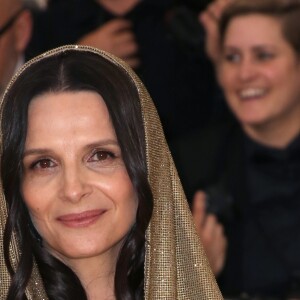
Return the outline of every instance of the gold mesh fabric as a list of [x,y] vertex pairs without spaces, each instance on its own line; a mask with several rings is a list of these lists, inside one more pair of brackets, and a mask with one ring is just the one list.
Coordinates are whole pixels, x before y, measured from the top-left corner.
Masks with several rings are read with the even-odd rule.
[[[204,300],[214,300],[223,299],[216,283],[193,225],[192,218],[168,147],[165,139],[159,118],[150,96],[141,82],[132,70],[121,60],[105,52],[86,46],[67,45],[50,51],[35,58],[26,64],[12,80],[8,87],[9,88],[22,72],[36,62],[53,55],[71,50],[92,52],[107,59],[127,72],[137,87],[140,98],[145,131],[146,149],[148,176],[154,198],[154,206],[152,218],[146,234],[147,239],[145,265],[145,300],[173,300],[177,299]],[[4,262],[2,245],[4,224],[7,216],[6,207],[2,190],[0,201],[0,237],[1,241],[0,250],[0,299],[5,299],[10,280]],[[36,267],[27,290],[28,299],[47,299]],[[17,241],[13,239],[11,250],[12,259],[16,264],[18,257]],[[5,93],[2,100],[1,109],[5,103]]]

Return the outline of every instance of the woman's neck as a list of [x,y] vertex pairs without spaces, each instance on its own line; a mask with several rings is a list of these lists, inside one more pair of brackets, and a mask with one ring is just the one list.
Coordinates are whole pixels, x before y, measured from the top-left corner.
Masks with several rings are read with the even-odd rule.
[[86,292],[89,300],[97,300],[101,299],[110,300],[115,300],[114,287],[114,279],[115,273],[116,259],[109,257],[99,260],[99,256],[94,258],[88,258],[68,260],[68,265],[78,277]]
[[114,273],[112,272],[109,274],[93,276],[95,277],[89,280],[91,281],[85,283],[84,286],[85,289],[88,297],[88,300],[98,300],[102,299],[109,300],[115,300],[114,283]]
[[250,138],[259,143],[266,146],[275,148],[280,149],[284,149],[299,135],[300,131],[300,113],[295,115],[298,117],[288,118],[286,120],[282,120],[279,122],[271,122],[267,124],[259,125],[248,125],[242,126],[245,132]]
[[103,6],[107,10],[115,15],[119,16],[123,16],[124,15],[133,9],[141,0],[97,0],[97,2]]

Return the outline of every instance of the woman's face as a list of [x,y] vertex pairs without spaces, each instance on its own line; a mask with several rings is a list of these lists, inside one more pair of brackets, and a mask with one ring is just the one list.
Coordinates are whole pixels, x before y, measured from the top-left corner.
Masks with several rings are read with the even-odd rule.
[[97,257],[116,258],[122,242],[134,223],[138,204],[137,197],[122,159],[122,155],[107,108],[101,96],[93,92],[66,92],[45,94],[33,99],[29,107],[28,118],[28,130],[26,139],[23,163],[24,171],[22,181],[22,194],[31,216],[34,225],[43,239],[44,247],[48,248],[53,255],[70,264],[75,259]]
[[224,90],[227,101],[230,107],[238,119],[245,127],[250,126],[260,126],[270,124],[275,124],[290,118],[299,119],[300,107],[300,64],[298,58],[290,44],[284,39],[280,21],[275,18],[258,14],[249,15],[236,17],[231,20],[226,31],[224,39],[222,60],[220,67],[219,79]]

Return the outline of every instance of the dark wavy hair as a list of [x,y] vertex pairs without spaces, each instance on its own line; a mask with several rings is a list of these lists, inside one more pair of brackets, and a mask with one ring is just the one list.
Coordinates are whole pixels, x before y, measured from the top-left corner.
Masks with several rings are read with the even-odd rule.
[[[5,260],[12,279],[8,293],[7,300],[20,300],[26,299],[25,290],[31,275],[34,261],[36,261],[49,299],[55,300],[78,299],[87,299],[86,294],[78,278],[70,268],[54,257],[40,244],[40,240],[30,218],[29,213],[23,201],[20,191],[20,184],[22,180],[22,161],[27,129],[28,107],[32,98],[45,93],[52,93],[70,91],[93,91],[98,93],[103,97],[109,112],[119,143],[126,168],[138,197],[138,206],[135,224],[128,234],[121,248],[117,262],[115,276],[115,292],[116,298],[121,300],[142,299],[144,295],[144,270],[145,232],[151,217],[153,205],[152,193],[147,178],[147,170],[144,131],[141,108],[137,89],[134,83],[125,70],[96,54],[85,51],[68,50],[68,51],[44,58],[34,63],[22,73],[9,90],[3,110],[3,116],[1,126],[3,137],[3,154],[1,158],[1,173],[4,191],[8,207],[8,217],[4,235],[4,250]],[[9,257],[9,246],[13,233],[15,233],[21,250],[21,256],[15,271]]]
[[282,33],[285,39],[291,46],[294,50],[297,55],[300,55],[300,0],[234,0],[225,10],[220,20],[219,25],[221,48],[224,41],[224,37],[230,21],[236,17],[243,16],[251,14],[259,14],[264,15],[278,19],[281,23],[282,27]]

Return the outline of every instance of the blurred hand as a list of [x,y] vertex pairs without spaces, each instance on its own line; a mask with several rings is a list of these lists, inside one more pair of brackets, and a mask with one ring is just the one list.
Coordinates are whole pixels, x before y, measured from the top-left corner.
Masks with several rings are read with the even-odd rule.
[[220,18],[224,10],[233,0],[216,0],[208,5],[207,9],[199,15],[199,20],[205,28],[206,34],[206,52],[209,57],[213,62],[215,64],[217,64],[220,58],[220,43],[219,39],[220,39],[218,27]]
[[224,234],[223,226],[219,223],[215,215],[206,213],[206,195],[203,191],[199,191],[195,193],[193,200],[192,212],[197,231],[205,250],[208,259],[213,272],[217,276],[222,270],[224,266],[226,255],[227,244],[227,240]]
[[138,46],[131,28],[132,26],[131,22],[124,19],[115,19],[106,23],[97,29],[88,34],[84,36],[79,40],[79,44],[86,45],[98,48],[106,51],[111,53],[127,62],[132,68],[136,68],[140,65],[140,61],[137,55],[138,50]]

